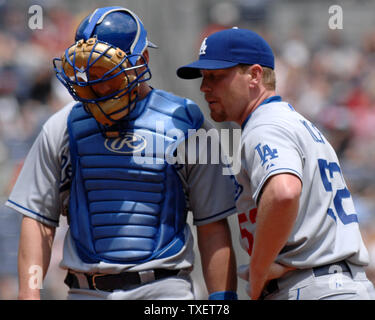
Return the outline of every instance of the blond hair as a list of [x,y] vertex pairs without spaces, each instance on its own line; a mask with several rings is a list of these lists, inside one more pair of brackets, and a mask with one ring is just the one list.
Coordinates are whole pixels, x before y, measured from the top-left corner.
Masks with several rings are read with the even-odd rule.
[[[268,67],[263,67],[262,65],[263,73],[262,78],[262,82],[266,89],[269,90],[273,90],[273,92],[276,88],[276,78],[275,71],[272,69]],[[244,64],[239,64],[240,67],[243,71],[252,65]]]
[[272,69],[268,67],[262,67],[263,69],[263,73],[262,82],[267,90],[273,90],[273,92],[276,88],[276,78],[275,71]]

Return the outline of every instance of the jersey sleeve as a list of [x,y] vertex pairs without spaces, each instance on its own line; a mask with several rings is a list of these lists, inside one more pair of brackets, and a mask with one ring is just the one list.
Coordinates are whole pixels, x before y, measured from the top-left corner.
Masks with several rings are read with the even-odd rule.
[[59,224],[59,219],[62,208],[59,188],[61,179],[61,145],[65,135],[64,131],[66,115],[60,113],[67,113],[67,109],[50,118],[44,126],[33,144],[25,160],[19,175],[6,204],[7,206],[12,208],[24,215],[30,217],[47,225],[57,227]]
[[248,135],[244,137],[242,152],[242,156],[246,160],[243,162],[250,177],[250,181],[253,200],[257,203],[261,191],[267,180],[272,176],[283,173],[288,173],[297,176],[302,181],[302,176],[304,160],[303,154],[292,134],[286,129],[280,126],[267,124],[269,125],[261,125],[251,130]]
[[[218,132],[206,119],[202,127],[201,134],[194,135],[189,137],[191,143],[196,138],[196,143],[195,147],[197,156],[195,164],[191,164],[191,160],[186,159],[187,163],[185,167],[186,171],[185,178],[189,207],[193,214],[193,223],[196,225],[204,225],[224,218],[236,212],[235,203],[235,181],[233,175],[227,174],[231,171],[220,147],[220,141]],[[187,146],[187,158],[191,151],[192,145]],[[190,144],[188,140],[186,144]]]

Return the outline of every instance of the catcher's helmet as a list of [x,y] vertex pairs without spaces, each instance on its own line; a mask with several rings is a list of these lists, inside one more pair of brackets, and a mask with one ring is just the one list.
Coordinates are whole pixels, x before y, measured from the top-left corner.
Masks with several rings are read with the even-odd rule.
[[[147,33],[140,19],[130,10],[120,7],[104,7],[96,10],[82,21],[77,29],[75,38],[76,42],[66,50],[61,59],[55,58],[54,63],[57,78],[65,85],[75,100],[81,101],[98,122],[107,128],[123,120],[137,100],[139,83],[151,79],[151,74],[146,61],[143,57],[143,53],[147,46],[152,47],[157,47],[147,40]],[[99,94],[95,87],[104,83],[111,87],[110,91],[105,94]],[[99,77],[97,72],[93,72],[94,69],[101,70]],[[57,62],[62,62],[59,66]]]

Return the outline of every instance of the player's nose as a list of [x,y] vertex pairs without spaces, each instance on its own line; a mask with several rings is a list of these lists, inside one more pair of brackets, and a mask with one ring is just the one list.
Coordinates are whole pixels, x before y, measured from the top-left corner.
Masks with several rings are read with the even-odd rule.
[[204,93],[210,92],[211,90],[210,85],[209,87],[208,82],[206,78],[204,77],[203,76],[200,88],[200,91]]

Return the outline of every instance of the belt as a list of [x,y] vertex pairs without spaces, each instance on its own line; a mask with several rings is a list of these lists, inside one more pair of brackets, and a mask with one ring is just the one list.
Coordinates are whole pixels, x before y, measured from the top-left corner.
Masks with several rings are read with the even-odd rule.
[[[350,270],[347,263],[343,260],[338,262],[321,266],[311,268],[315,277],[318,277],[322,276],[339,272],[350,272]],[[278,290],[279,289],[278,284],[278,279],[273,279],[268,283],[263,291],[262,296],[263,297],[272,293]]]
[[[93,274],[81,273],[79,274],[68,271],[67,275],[64,281],[69,288],[76,288],[107,291],[107,292],[111,292],[115,290],[128,290],[137,286],[142,285],[157,280],[163,279],[169,277],[175,276],[182,270],[154,269],[155,270],[150,270],[138,272],[124,272],[116,274]],[[83,276],[87,281],[88,286],[85,286],[79,278]]]

